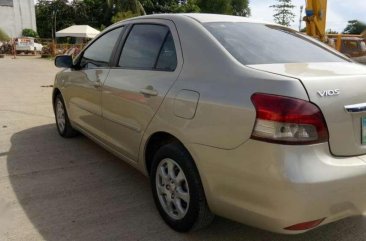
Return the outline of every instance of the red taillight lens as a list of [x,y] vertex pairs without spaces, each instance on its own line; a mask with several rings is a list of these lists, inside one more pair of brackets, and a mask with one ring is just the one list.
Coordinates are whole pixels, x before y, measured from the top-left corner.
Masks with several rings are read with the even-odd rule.
[[285,230],[298,231],[311,229],[316,227],[320,225],[325,219],[326,218],[323,218],[321,219],[308,222],[301,223],[297,224],[284,228]]
[[256,121],[252,136],[253,139],[269,142],[292,145],[311,144],[324,142],[328,141],[328,132],[324,118],[318,107],[310,102],[299,99],[289,97],[266,94],[256,93],[252,95],[251,99],[256,109]]

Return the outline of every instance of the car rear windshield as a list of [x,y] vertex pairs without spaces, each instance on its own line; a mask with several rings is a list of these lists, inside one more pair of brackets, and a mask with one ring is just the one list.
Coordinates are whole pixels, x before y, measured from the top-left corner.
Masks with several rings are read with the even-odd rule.
[[203,24],[208,30],[237,60],[246,65],[263,64],[288,63],[330,62],[343,62],[347,61],[326,48],[322,44],[292,30],[279,26],[254,23],[232,22],[212,22]]

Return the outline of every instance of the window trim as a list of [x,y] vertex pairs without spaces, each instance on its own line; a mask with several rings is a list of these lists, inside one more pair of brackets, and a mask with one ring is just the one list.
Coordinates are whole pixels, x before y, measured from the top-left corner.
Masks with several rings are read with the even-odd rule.
[[[116,55],[116,50],[118,50],[118,47],[123,37],[126,30],[126,25],[120,25],[112,28],[105,32],[101,35],[91,41],[81,52],[77,57],[75,60],[75,65],[77,70],[100,69],[111,68],[113,65],[114,56]],[[113,48],[111,55],[108,62],[107,61],[107,66],[91,68],[81,68],[80,64],[82,59],[84,58],[84,54],[89,48],[91,46],[102,37],[114,30],[119,29],[117,28],[122,28],[122,30],[120,34],[117,39],[116,43]],[[102,63],[99,61],[90,61],[90,63]]]
[[[174,72],[177,70],[178,66],[178,57],[177,52],[178,54],[176,42],[174,39],[173,33],[171,29],[168,25],[162,23],[148,22],[139,22],[137,23],[132,23],[128,24],[128,28],[124,31],[123,38],[115,52],[115,57],[112,64],[111,69],[116,69],[137,70],[154,71],[163,72]],[[119,66],[119,62],[122,54],[123,49],[128,38],[134,26],[138,25],[154,25],[163,26],[169,29],[164,39],[163,43],[160,47],[159,53],[152,68],[126,67]],[[175,51],[176,53],[176,57],[177,63],[174,69],[175,70],[167,70],[157,69],[156,67],[164,44],[170,32],[173,38]]]

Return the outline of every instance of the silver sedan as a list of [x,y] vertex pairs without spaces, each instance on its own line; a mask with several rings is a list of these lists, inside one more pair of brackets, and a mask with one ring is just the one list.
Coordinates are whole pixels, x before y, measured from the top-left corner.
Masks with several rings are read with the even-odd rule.
[[348,216],[364,214],[366,208],[366,68],[352,62],[346,57],[323,44],[291,29],[278,25],[234,16],[199,14],[167,14],[140,17],[123,21],[109,27],[98,36],[73,60],[68,55],[55,58],[56,66],[66,68],[56,75],[53,98],[58,133],[64,137],[72,137],[80,131],[150,177],[153,197],[161,216],[170,227],[181,232],[202,228],[211,222],[215,214],[250,225],[277,232],[294,234],[303,232]]

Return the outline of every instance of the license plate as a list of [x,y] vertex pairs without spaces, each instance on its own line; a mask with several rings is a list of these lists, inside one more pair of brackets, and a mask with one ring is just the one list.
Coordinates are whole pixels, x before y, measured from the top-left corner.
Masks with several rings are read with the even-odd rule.
[[362,144],[366,144],[366,117],[362,117],[361,119],[362,131],[361,135]]

